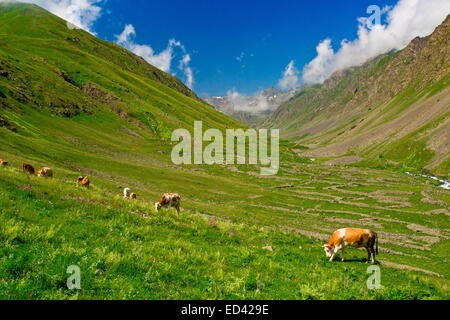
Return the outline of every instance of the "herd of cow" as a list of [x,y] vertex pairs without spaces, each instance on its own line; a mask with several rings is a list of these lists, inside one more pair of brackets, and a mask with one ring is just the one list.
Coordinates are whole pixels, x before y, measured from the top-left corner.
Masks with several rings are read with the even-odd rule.
[[[160,200],[154,203],[155,209],[158,213],[160,209],[164,207],[169,209],[173,207],[177,212],[178,215],[180,212],[181,197],[175,193],[165,193]],[[53,178],[53,170],[48,167],[44,167],[37,172],[37,175],[33,166],[27,163],[23,163],[22,168],[23,172],[27,174],[34,175],[40,177]],[[83,187],[89,189],[90,185],[90,178],[87,176],[79,176],[76,181]],[[124,199],[137,200],[137,194],[133,192],[132,193],[130,188],[125,188],[123,192],[124,192]],[[0,159],[0,166],[8,166],[9,163],[7,161]]]
[[[345,258],[345,250],[347,247],[364,248],[368,251],[368,257],[367,262],[375,263],[375,257],[378,253],[378,235],[373,231],[368,229],[352,228],[342,228],[334,232],[330,238],[327,244],[323,245],[326,255],[331,263],[339,251],[342,251],[341,256],[343,262]],[[153,204],[157,213],[163,207],[170,209],[172,207],[176,209],[178,216],[180,212],[181,197],[175,193],[164,193],[161,199]],[[44,167],[37,172],[36,176],[51,178],[53,177],[53,170],[48,167]],[[131,200],[136,200],[138,195],[130,190],[130,188],[125,188],[123,191],[123,198]],[[90,183],[89,177],[78,176],[77,182],[82,186],[89,189]],[[31,164],[24,163],[22,167],[24,173],[35,175],[35,170]],[[4,160],[0,159],[0,166],[8,166],[8,162]]]

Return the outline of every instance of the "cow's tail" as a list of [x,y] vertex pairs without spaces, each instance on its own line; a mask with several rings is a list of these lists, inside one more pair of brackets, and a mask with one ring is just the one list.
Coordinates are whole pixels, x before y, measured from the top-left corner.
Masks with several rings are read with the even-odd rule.
[[377,256],[378,254],[378,236],[376,236],[375,238],[376,248],[376,252],[375,250]]

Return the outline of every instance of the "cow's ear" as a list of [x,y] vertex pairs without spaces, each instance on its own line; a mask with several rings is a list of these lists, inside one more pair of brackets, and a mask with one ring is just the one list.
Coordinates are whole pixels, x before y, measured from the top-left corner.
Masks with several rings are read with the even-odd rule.
[[327,246],[329,245],[325,244],[321,246],[323,247],[321,248],[324,248],[329,247]]

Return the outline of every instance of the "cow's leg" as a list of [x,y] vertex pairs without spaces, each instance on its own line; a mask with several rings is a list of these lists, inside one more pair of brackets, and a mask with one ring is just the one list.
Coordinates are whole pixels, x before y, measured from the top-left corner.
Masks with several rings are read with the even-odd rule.
[[368,248],[366,248],[368,253],[368,257],[366,263],[370,263],[368,262],[371,261],[371,253],[370,248],[366,247]]
[[178,204],[175,206],[176,212],[177,210],[177,215],[181,214],[180,213],[180,206]]
[[333,252],[329,260],[331,262],[332,262],[335,256],[339,250],[339,248],[335,248],[333,251]]
[[371,259],[371,263],[374,264],[375,262],[375,251],[373,247],[370,248],[372,258]]
[[341,261],[344,262],[345,258],[345,247],[343,247],[342,250],[341,257],[342,255]]

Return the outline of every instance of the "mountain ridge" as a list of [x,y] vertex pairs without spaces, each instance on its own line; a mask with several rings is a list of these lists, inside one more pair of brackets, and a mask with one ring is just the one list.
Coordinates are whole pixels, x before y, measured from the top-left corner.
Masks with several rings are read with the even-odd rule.
[[[6,20],[0,28],[0,32],[14,31],[17,35],[18,30],[12,30],[7,26],[16,23],[21,23],[23,27],[18,34],[23,35],[41,38],[48,38],[46,34],[38,31],[40,26],[39,19],[48,18],[50,14],[53,18],[52,24],[53,30],[51,31],[47,30],[47,33],[53,37],[55,36],[66,37],[65,40],[81,47],[84,43],[80,40],[93,41],[97,47],[91,48],[90,53],[99,57],[112,59],[111,62],[134,73],[142,74],[151,79],[164,83],[186,95],[199,100],[196,94],[185,85],[177,78],[169,74],[162,71],[146,62],[143,58],[129,51],[115,43],[92,37],[89,32],[74,26],[70,28],[74,30],[75,37],[66,36],[67,32],[60,32],[65,28],[69,28],[68,22],[34,4],[11,2],[0,3],[0,14],[10,10],[11,14],[10,19]],[[121,54],[130,58],[129,60],[125,60],[126,64],[119,63],[116,56],[107,53],[111,48],[119,50]],[[20,22],[20,15],[33,17],[32,28]]]
[[447,44],[450,39],[450,15],[430,36],[422,38],[417,37],[403,50],[388,53],[374,58],[360,66],[337,71],[321,85],[309,86],[293,99],[280,106],[273,115],[264,121],[263,125],[281,128],[283,136],[309,148],[301,155],[313,157],[341,157],[355,154],[363,157],[383,159],[409,167],[421,168],[442,175],[448,175],[450,147],[449,100],[450,48]]

